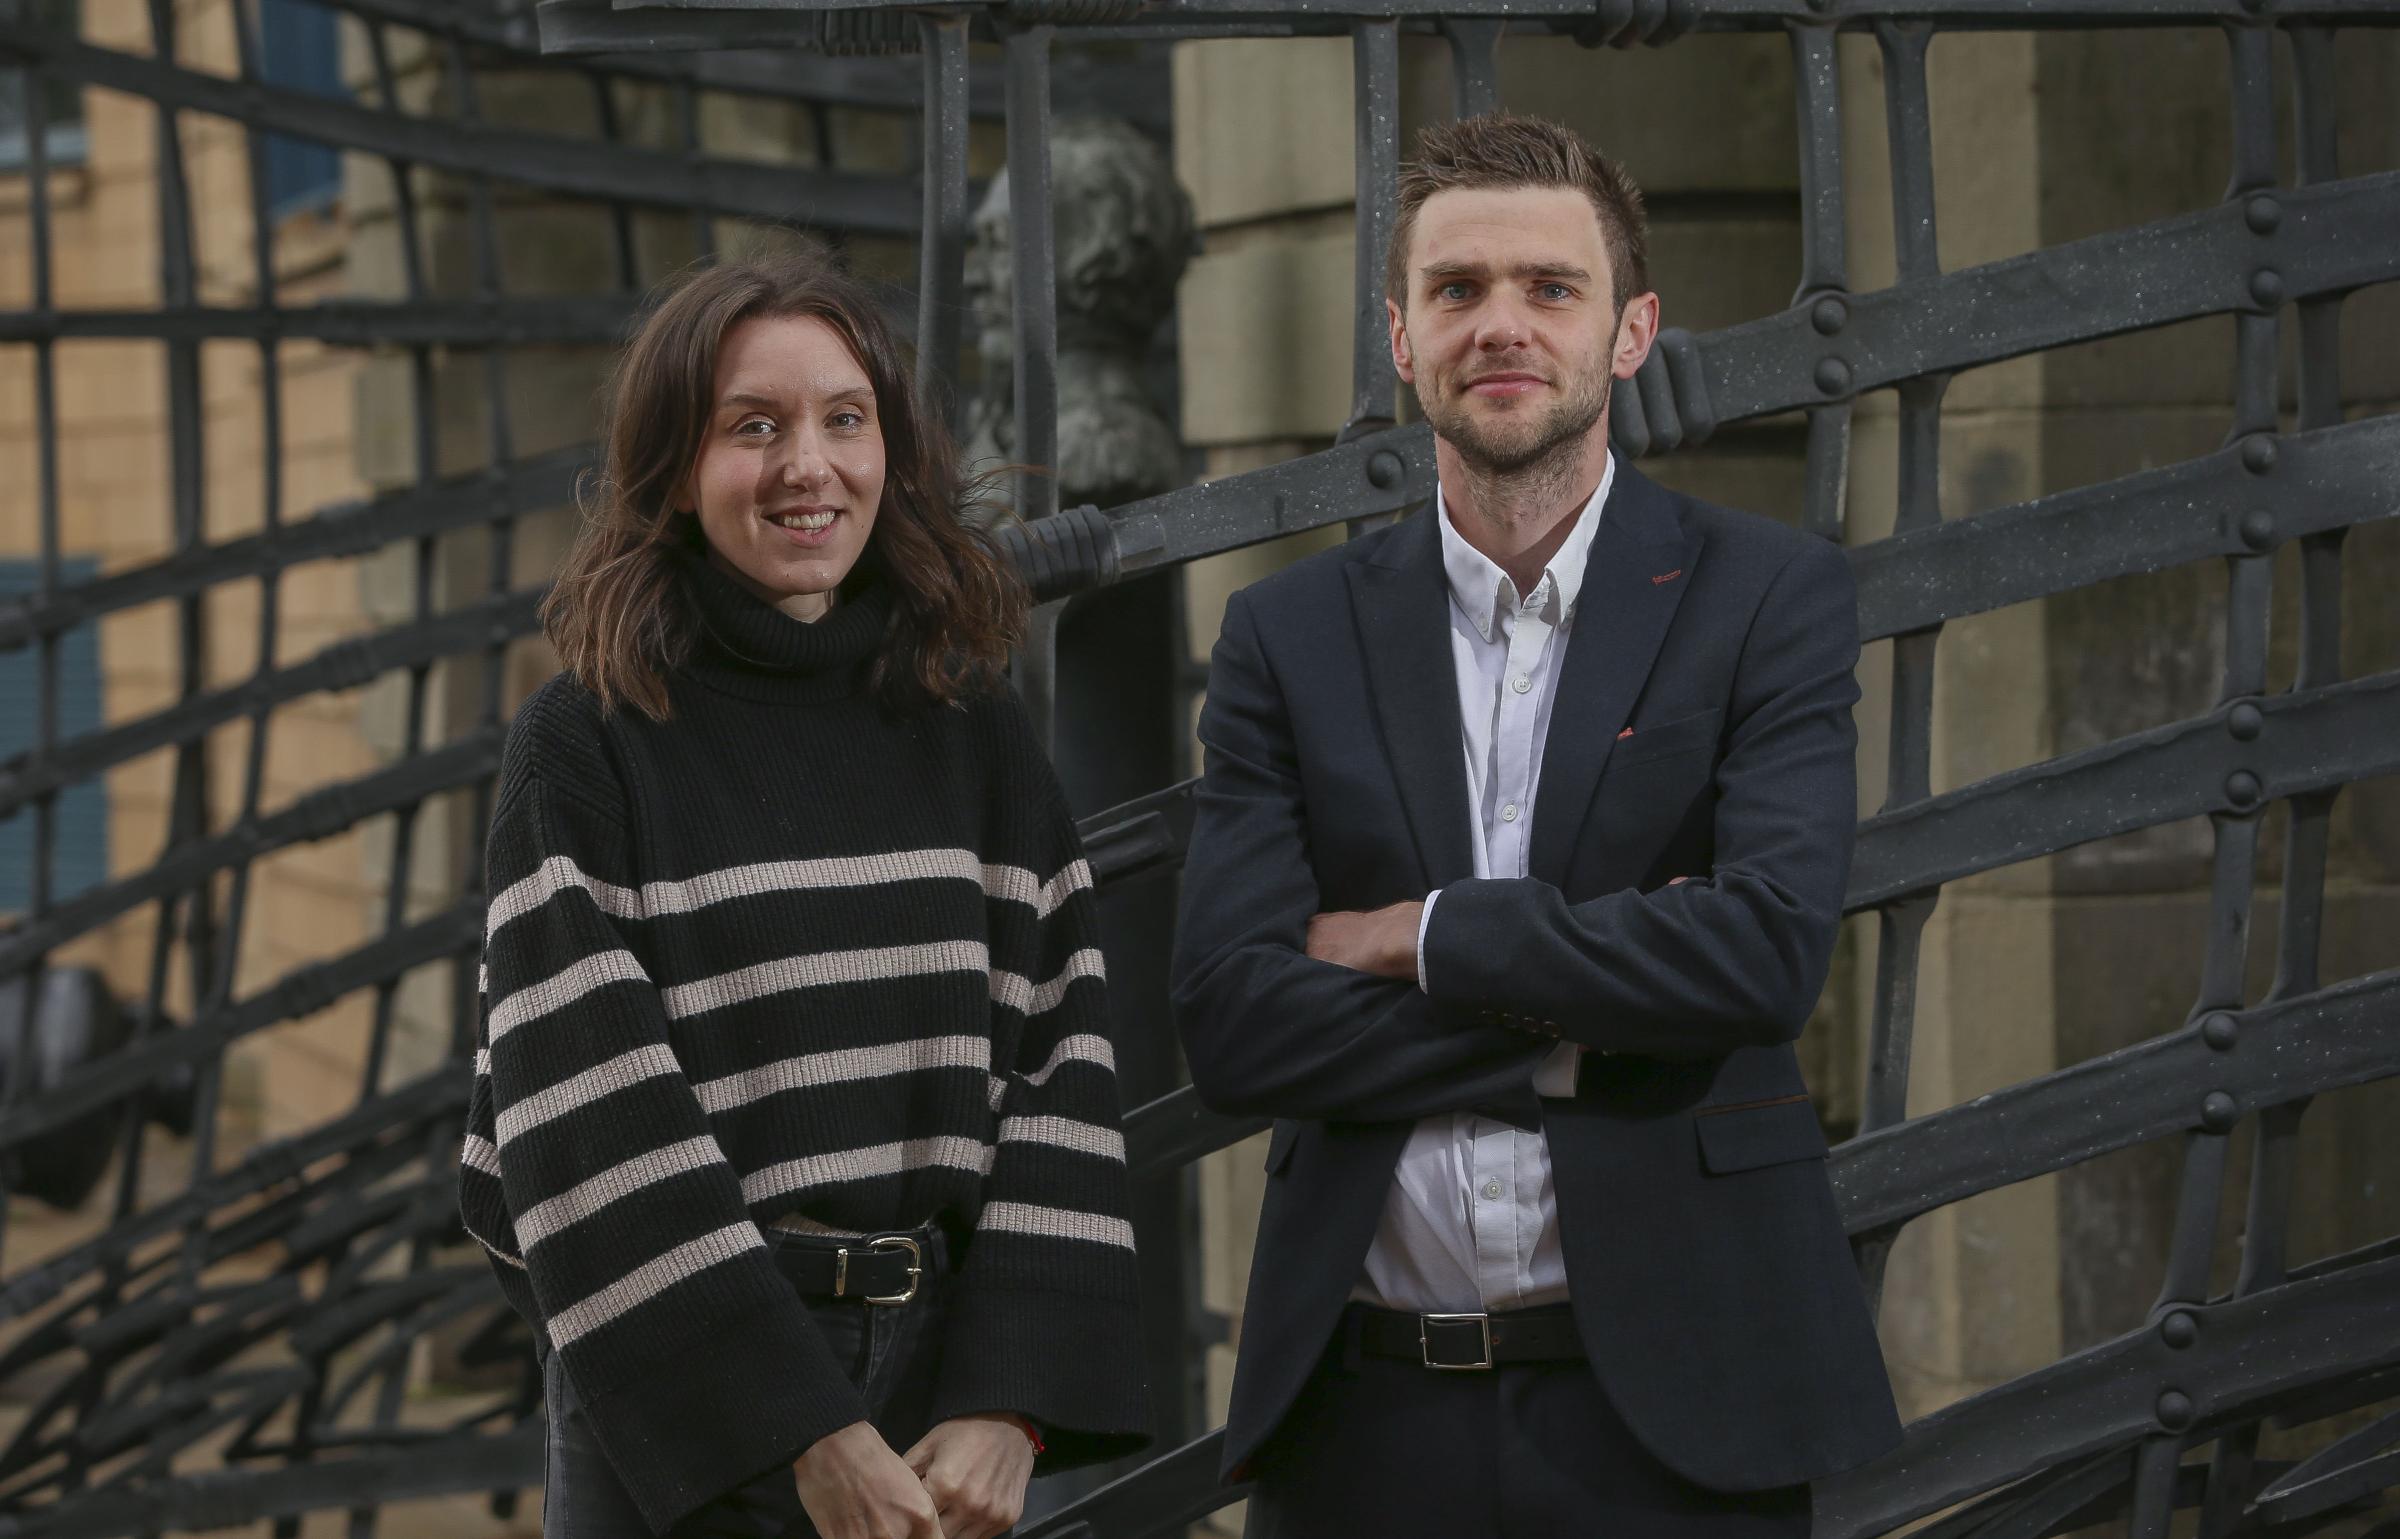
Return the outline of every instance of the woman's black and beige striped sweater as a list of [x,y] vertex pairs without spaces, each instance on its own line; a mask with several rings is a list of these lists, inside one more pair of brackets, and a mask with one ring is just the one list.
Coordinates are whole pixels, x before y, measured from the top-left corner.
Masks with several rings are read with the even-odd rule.
[[1007,693],[892,713],[865,686],[890,605],[873,589],[813,625],[790,620],[703,565],[688,562],[680,580],[704,623],[704,643],[673,679],[670,720],[601,710],[565,675],[529,698],[511,728],[489,839],[483,1013],[460,1177],[462,1211],[513,1303],[562,1360],[611,1463],[656,1530],[798,1454],[866,1409],[767,1251],[762,1225],[868,1233],[941,1220],[963,1244],[940,1335],[935,1419],[982,1410],[1022,1413],[1046,1429],[1045,1468],[1132,1452],[1147,1428],[1124,1159],[1092,879],[1056,779]]

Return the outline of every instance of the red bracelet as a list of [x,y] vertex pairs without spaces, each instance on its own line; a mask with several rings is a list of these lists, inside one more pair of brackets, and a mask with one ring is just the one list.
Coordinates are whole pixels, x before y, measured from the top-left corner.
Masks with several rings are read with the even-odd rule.
[[1037,1456],[1046,1452],[1046,1445],[1034,1423],[1028,1418],[1021,1416],[1012,1416],[1012,1419],[1028,1439],[1033,1452]]

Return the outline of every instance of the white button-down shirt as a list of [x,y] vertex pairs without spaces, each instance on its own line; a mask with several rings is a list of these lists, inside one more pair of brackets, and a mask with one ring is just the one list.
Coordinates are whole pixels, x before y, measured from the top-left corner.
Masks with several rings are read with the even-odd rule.
[[[1568,1289],[1546,1136],[1464,1112],[1419,1121],[1401,1154],[1356,1297],[1389,1307],[1426,1312],[1471,1312],[1519,1309],[1564,1300]],[[1435,509],[1449,591],[1448,617],[1461,714],[1476,878],[1526,876],[1542,757],[1586,561],[1613,479],[1613,453],[1598,486],[1531,592],[1520,596],[1509,576],[1456,533],[1438,486]],[[1538,1066],[1533,1087],[1543,1095],[1572,1095],[1579,1047],[1567,1042]],[[1425,981],[1421,921],[1418,957],[1420,987]],[[1429,923],[1439,892],[1427,897],[1423,920]]]

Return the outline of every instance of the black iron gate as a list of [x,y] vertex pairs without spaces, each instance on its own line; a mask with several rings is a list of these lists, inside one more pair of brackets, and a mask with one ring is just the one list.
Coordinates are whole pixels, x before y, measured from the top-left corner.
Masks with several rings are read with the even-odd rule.
[[[408,1414],[404,1389],[421,1340],[505,1363],[522,1350],[479,1258],[458,1248],[451,1194],[481,908],[476,841],[509,701],[508,649],[531,632],[539,583],[511,549],[520,519],[563,503],[587,449],[518,453],[508,407],[511,355],[616,337],[644,281],[637,221],[667,210],[705,252],[721,215],[917,240],[916,336],[928,364],[956,372],[973,119],[1005,117],[1015,242],[1017,455],[1056,460],[1046,149],[1054,54],[1084,40],[1346,34],[1354,45],[1359,226],[1353,408],[1339,443],[1304,459],[1112,509],[1050,509],[1037,479],[1012,545],[1044,597],[1062,597],[1293,532],[1394,512],[1431,491],[1426,430],[1398,425],[1378,301],[1396,160],[1402,33],[1446,38],[1462,111],[1495,103],[1501,27],[1620,47],[1667,45],[1695,30],[1782,34],[1797,85],[1804,277],[1789,308],[1719,332],[1669,332],[1616,411],[1622,450],[1666,453],[1746,419],[1806,414],[1805,527],[1842,539],[1853,403],[1881,389],[1898,397],[1898,527],[1852,549],[1867,637],[1893,640],[1888,800],[1861,825],[1849,906],[1880,926],[1862,1131],[1833,1154],[1836,1187],[1871,1289],[1903,1224],[1949,1204],[2147,1141],[2181,1139],[2182,1197],[2158,1303],[2144,1327],[1915,1422],[1901,1451],[1820,1493],[1821,1533],[1863,1539],[1945,1510],[1930,1532],[2031,1538],[2107,1520],[2163,1537],[2177,1508],[2201,1507],[2204,1533],[2310,1532],[2400,1481],[2400,1413],[2293,1465],[2259,1456],[2263,1425],[2303,1425],[2400,1398],[2400,1238],[2301,1266],[2285,1258],[2297,1131],[2311,1096],[2400,1072],[2400,972],[2320,978],[2329,815],[2345,784],[2400,772],[2400,673],[2340,677],[2343,533],[2400,508],[2400,415],[2344,420],[2339,383],[2344,337],[2343,296],[2400,277],[2400,172],[2342,177],[2334,162],[2333,56],[2343,29],[2400,24],[2395,0],[1362,0],[1029,0],[938,8],[728,9],[553,0],[536,17],[504,0],[333,0],[365,46],[361,99],[313,95],[269,80],[246,7],[230,72],[179,62],[177,6],[148,0],[148,50],[83,41],[50,4],[0,0],[0,78],[118,92],[157,106],[158,303],[118,311],[57,305],[42,113],[26,134],[27,303],[0,313],[0,355],[29,371],[32,429],[37,581],[0,605],[0,649],[33,667],[31,748],[0,766],[0,813],[32,828],[26,907],[0,934],[1,1140],[12,1190],[72,1198],[113,1168],[112,1223],[65,1252],[0,1270],[0,1380],[23,1404],[0,1454],[0,1535],[134,1535],[347,1510],[366,1533],[380,1505],[451,1492],[515,1493],[541,1477],[531,1377],[441,1418]],[[1937,262],[1926,56],[1941,30],[2103,25],[2220,28],[2232,62],[2234,157],[2221,206],[1956,272]],[[2204,816],[2215,833],[2207,962],[2182,1029],[1950,1109],[1905,1117],[1919,940],[1944,884],[2097,840]],[[2227,575],[2221,703],[2199,717],[1932,795],[1933,665],[1944,622],[2162,567],[2221,559]],[[1966,517],[1944,517],[1938,477],[1943,389],[1954,374],[2048,348],[2221,315],[2237,337],[2229,432],[2214,455]],[[263,167],[271,134],[341,145],[390,169],[406,297],[286,303],[266,238],[244,303],[203,293],[181,120],[241,125],[256,232],[272,228]],[[168,398],[167,554],[80,580],[63,566],[57,353],[109,337],[157,344]],[[408,360],[414,485],[292,517],[280,492],[284,349],[305,340]],[[237,967],[258,863],[366,824],[386,842],[384,921],[363,943],[251,988]],[[355,1102],[303,1133],[220,1159],[214,1134],[230,1045],[364,994],[371,1025]],[[729,159],[702,146],[706,93],[916,111],[919,178]],[[1898,281],[1860,292],[1846,282],[1836,35],[1871,33],[1883,61]],[[169,767],[169,830],[157,861],[70,894],[54,885],[62,793],[147,757]],[[275,803],[265,770],[281,708],[395,678],[407,726],[389,761]],[[173,616],[174,698],[87,732],[62,731],[65,647],[80,626],[155,604]],[[607,210],[614,284],[583,296],[524,297],[503,284],[502,205],[527,190]],[[268,471],[252,530],[229,537],[207,503],[202,356],[253,347]],[[408,614],[301,657],[278,656],[278,594],[295,571],[403,551]],[[1161,1534],[1226,1502],[1205,1436],[1028,1528],[1044,1536]],[[1174,866],[1189,828],[1187,787],[1168,786],[1085,824],[1103,884]],[[1171,1094],[1129,1116],[1136,1171],[1175,1169],[1252,1131]],[[497,68],[582,82],[598,133],[495,127],[478,99]],[[147,993],[111,1017],[53,959],[83,940],[147,920]],[[2242,972],[2263,825],[2285,815],[2275,981],[2254,1004]],[[410,1079],[390,1068],[404,985],[430,979],[444,1003],[450,1062]],[[422,172],[462,193],[472,275],[453,293],[426,272]],[[2269,692],[2266,613],[2276,552],[2300,549],[2301,661],[2291,689]],[[2226,1291],[2209,1278],[2235,1129],[2255,1127],[2243,1263]],[[256,594],[256,667],[230,680],[205,667],[212,601]],[[436,435],[444,393],[482,375],[480,468],[445,469]],[[171,1191],[142,1189],[154,1121],[189,1130],[188,1168]],[[411,108],[393,65],[395,36],[439,60],[436,105]],[[635,143],[618,122],[628,90],[667,102],[668,136]],[[2284,40],[2297,86],[2289,141],[2278,133],[2272,54]],[[2297,415],[2278,415],[2278,359],[2288,334],[2297,364]],[[969,60],[976,40],[999,44],[1001,89]],[[454,542],[472,532],[480,575],[461,580]],[[1032,658],[1027,694],[1046,709],[1050,673]]]

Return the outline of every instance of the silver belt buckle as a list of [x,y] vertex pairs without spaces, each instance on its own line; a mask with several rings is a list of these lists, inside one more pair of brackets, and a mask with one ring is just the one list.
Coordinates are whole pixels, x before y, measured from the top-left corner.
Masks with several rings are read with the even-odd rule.
[[[1420,1314],[1420,1347],[1423,1366],[1439,1371],[1489,1371],[1495,1366],[1493,1354],[1489,1315],[1485,1313],[1435,1314]],[[1482,1348],[1480,1361],[1461,1364],[1436,1362],[1431,1356],[1429,1327],[1435,1324],[1459,1324],[1473,1321],[1479,1328]]]

